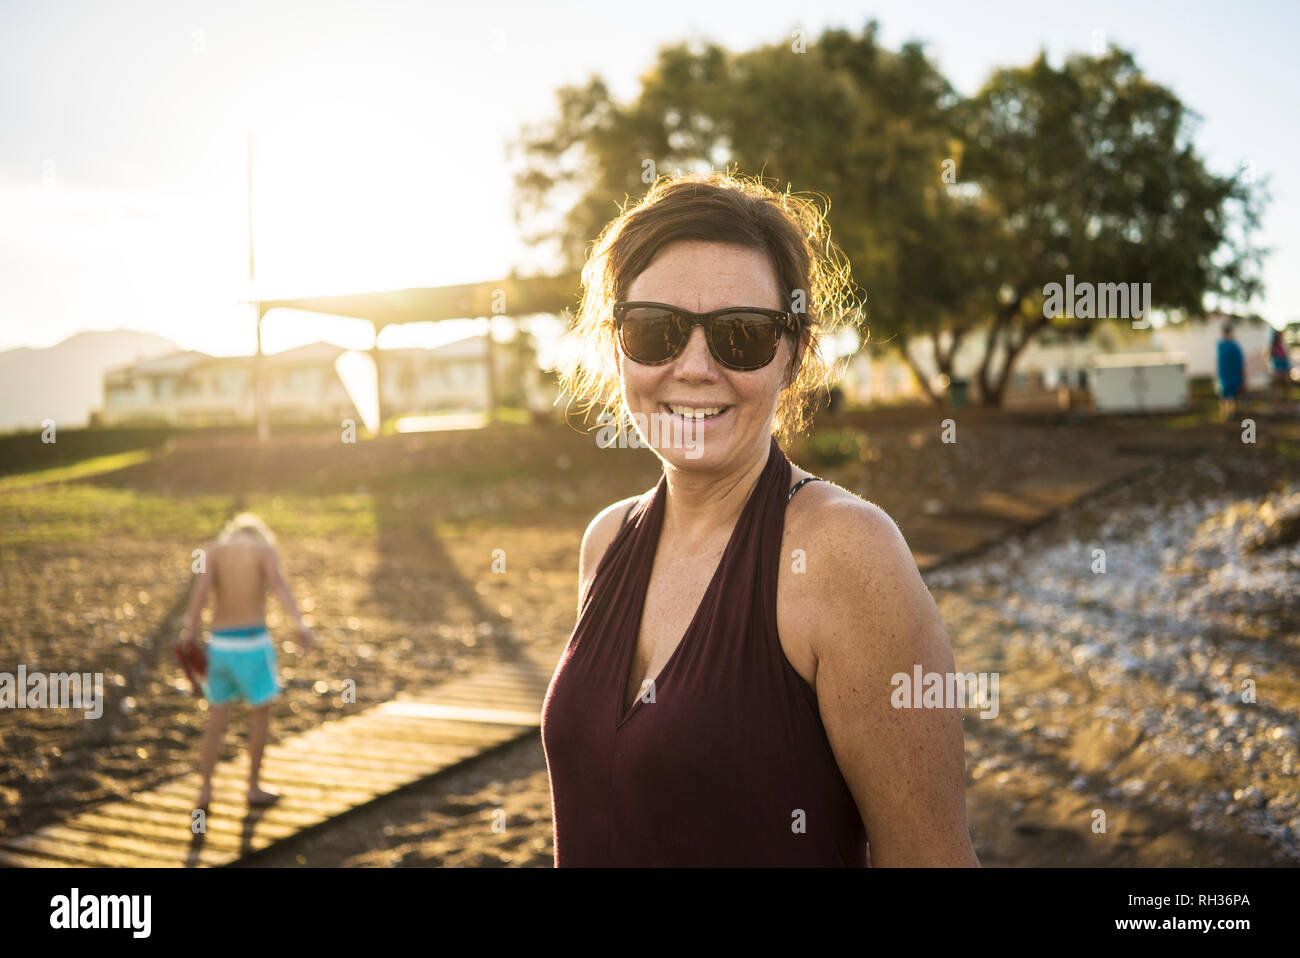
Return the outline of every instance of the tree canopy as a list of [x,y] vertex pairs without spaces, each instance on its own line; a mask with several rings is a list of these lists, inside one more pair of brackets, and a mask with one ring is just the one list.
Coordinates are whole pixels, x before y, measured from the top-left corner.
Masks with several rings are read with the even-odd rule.
[[[1146,79],[1129,53],[1113,48],[1100,57],[1073,56],[1057,69],[1042,54],[1028,66],[997,70],[974,96],[962,99],[917,42],[885,50],[873,22],[857,33],[831,28],[809,43],[781,41],[737,54],[711,43],[665,46],[631,102],[618,102],[600,77],[557,91],[557,115],[541,126],[523,130],[513,148],[523,161],[516,178],[516,218],[531,242],[552,244],[565,270],[580,267],[588,244],[623,205],[638,198],[661,174],[723,167],[762,177],[773,187],[821,195],[834,238],[852,263],[855,281],[865,293],[870,340],[890,342],[910,361],[909,343],[928,336],[942,373],[976,376],[984,402],[999,403],[1016,357],[1053,320],[1044,314],[1044,286],[1070,275],[1097,283],[1149,282],[1156,307],[1198,310],[1207,292],[1244,302],[1258,290],[1259,251],[1250,244],[1263,199],[1261,186],[1209,172],[1190,144],[1195,119],[1172,92]],[[986,348],[978,371],[952,369],[958,344],[977,329],[986,332]]]

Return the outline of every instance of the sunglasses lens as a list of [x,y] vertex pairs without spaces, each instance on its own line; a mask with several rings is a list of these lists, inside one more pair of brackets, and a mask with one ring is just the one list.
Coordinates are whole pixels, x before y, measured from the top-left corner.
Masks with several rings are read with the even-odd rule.
[[630,358],[639,363],[661,363],[671,358],[680,348],[686,339],[686,327],[683,321],[667,310],[651,307],[633,307],[624,314],[621,329],[622,348]]
[[719,316],[713,326],[712,346],[716,357],[725,365],[738,369],[756,369],[769,363],[775,354],[779,337],[777,321],[772,317],[757,313],[736,312]]

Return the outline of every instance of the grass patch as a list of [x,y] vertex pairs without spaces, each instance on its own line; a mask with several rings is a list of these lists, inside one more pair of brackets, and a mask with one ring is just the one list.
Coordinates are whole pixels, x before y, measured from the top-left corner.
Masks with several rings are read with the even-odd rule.
[[0,492],[59,482],[67,482],[111,472],[147,461],[154,454],[152,449],[141,449],[132,451],[96,457],[66,465],[0,478]]
[[356,541],[368,541],[377,534],[374,499],[370,494],[348,494],[316,495],[301,494],[252,496],[246,504],[246,509],[259,514],[277,536],[319,538],[344,538]]
[[[139,538],[193,540],[196,544],[216,534],[231,512],[232,500],[226,495],[184,496],[147,494],[126,490],[67,484],[55,486],[17,489],[0,498],[0,545],[7,550],[26,546],[102,542],[107,548],[113,539]],[[335,538],[347,543],[373,540],[377,529],[374,500],[369,494],[255,496],[245,506],[262,516],[275,533],[286,537]]]
[[69,484],[51,487],[25,488],[9,492],[0,503],[0,544],[7,549],[35,545],[101,542],[107,549],[112,538],[199,539],[212,535],[229,513],[230,503],[228,496],[206,496],[184,497],[142,494],[134,491]]
[[1171,417],[1163,420],[1156,420],[1155,423],[1168,429],[1179,430],[1194,428],[1206,424],[1209,420],[1199,412]]
[[814,469],[823,470],[847,463],[866,461],[868,444],[865,434],[853,428],[818,430],[805,440],[801,450],[802,456]]
[[533,415],[528,409],[505,406],[496,408],[496,420],[501,423],[529,426],[533,421]]

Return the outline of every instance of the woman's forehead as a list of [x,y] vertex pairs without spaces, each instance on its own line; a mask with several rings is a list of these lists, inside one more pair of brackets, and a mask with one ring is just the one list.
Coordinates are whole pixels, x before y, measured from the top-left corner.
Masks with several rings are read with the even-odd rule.
[[662,302],[699,312],[736,305],[762,306],[783,308],[776,278],[769,259],[762,251],[717,243],[684,241],[672,244],[659,251],[647,268],[632,280],[627,289],[626,299]]

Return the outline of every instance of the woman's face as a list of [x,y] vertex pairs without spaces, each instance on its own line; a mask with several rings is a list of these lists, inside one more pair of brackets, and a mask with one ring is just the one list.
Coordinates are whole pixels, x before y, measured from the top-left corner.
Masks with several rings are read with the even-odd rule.
[[[756,457],[766,458],[779,397],[793,355],[794,341],[790,335],[783,335],[772,363],[753,371],[736,371],[720,365],[708,349],[703,328],[696,326],[682,350],[668,363],[651,366],[638,364],[619,351],[624,401],[643,439],[665,463],[689,471],[722,472],[743,468]],[[645,270],[632,281],[625,294],[627,301],[658,302],[701,313],[726,307],[745,306],[787,310],[768,258],[760,251],[713,242],[680,241],[664,247]],[[693,419],[687,410],[708,410],[707,418]]]

